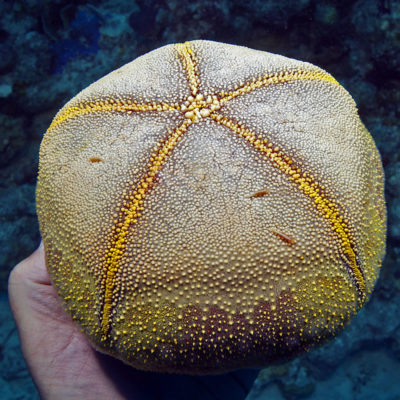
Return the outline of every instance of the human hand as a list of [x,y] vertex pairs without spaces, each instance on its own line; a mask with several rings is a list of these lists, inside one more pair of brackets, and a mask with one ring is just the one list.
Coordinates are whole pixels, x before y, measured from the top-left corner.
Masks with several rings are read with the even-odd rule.
[[61,301],[52,285],[45,265],[43,244],[29,257],[17,265],[13,270],[9,279],[9,295],[11,307],[18,329],[22,349],[27,365],[40,394],[41,398],[53,400],[92,399],[119,399],[150,400],[154,399],[167,400],[192,399],[212,400],[219,399],[240,400],[244,399],[258,371],[248,370],[222,375],[199,377],[153,373],[140,371],[124,364],[120,361],[96,352],[71,318],[62,308]]

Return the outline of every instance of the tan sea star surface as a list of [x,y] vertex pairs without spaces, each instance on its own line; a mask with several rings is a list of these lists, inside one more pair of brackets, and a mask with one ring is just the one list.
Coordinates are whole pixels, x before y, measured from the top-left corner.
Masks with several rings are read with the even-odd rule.
[[242,367],[255,366],[290,357],[337,333],[367,300],[373,288],[385,250],[386,213],[383,192],[383,173],[380,158],[372,139],[359,118],[353,100],[331,75],[311,64],[237,46],[205,41],[166,46],[147,54],[104,77],[77,95],[57,114],[41,144],[37,206],[49,273],[68,311],[98,349],[111,354],[140,369],[190,373],[219,372]]

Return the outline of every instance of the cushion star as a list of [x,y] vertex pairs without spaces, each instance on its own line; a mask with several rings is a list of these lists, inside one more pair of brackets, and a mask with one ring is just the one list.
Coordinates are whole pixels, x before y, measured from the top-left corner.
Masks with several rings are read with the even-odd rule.
[[383,192],[383,172],[379,154],[372,139],[359,118],[354,102],[342,86],[328,73],[311,64],[237,46],[206,41],[195,41],[163,47],[147,54],[100,79],[72,99],[58,112],[42,141],[37,196],[37,210],[46,253],[46,262],[53,282],[68,311],[97,348],[141,369],[198,374],[220,372],[237,368],[261,365],[293,356],[336,334],[367,300],[373,288],[385,250],[386,213]]

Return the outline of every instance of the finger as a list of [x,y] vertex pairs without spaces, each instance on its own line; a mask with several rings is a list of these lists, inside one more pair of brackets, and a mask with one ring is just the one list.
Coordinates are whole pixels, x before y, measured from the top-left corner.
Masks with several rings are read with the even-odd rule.
[[11,308],[17,325],[22,349],[29,370],[42,398],[58,398],[62,399],[73,398],[98,399],[102,398],[119,399],[119,395],[113,384],[104,373],[86,337],[82,335],[78,328],[73,322],[71,316],[63,310],[61,301],[51,283],[46,269],[44,250],[42,244],[32,255],[18,264],[13,270],[9,279],[9,295]]
[[11,283],[14,279],[14,278],[26,280],[41,284],[49,285],[51,284],[48,272],[47,271],[45,263],[45,256],[43,242],[41,242],[38,248],[28,257],[15,266],[10,276]]

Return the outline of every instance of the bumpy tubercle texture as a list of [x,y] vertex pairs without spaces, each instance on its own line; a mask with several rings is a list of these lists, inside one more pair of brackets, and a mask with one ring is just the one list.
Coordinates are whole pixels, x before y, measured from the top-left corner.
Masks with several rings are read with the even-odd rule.
[[373,140],[361,122],[352,98],[330,74],[310,64],[260,51],[208,41],[195,41],[159,48],[114,71],[82,91],[58,112],[41,144],[37,200],[37,210],[45,248],[47,268],[66,309],[96,347],[140,369],[194,374],[215,373],[244,367],[261,366],[299,354],[339,332],[371,295],[385,251],[386,212],[383,194],[383,173],[380,157]]

